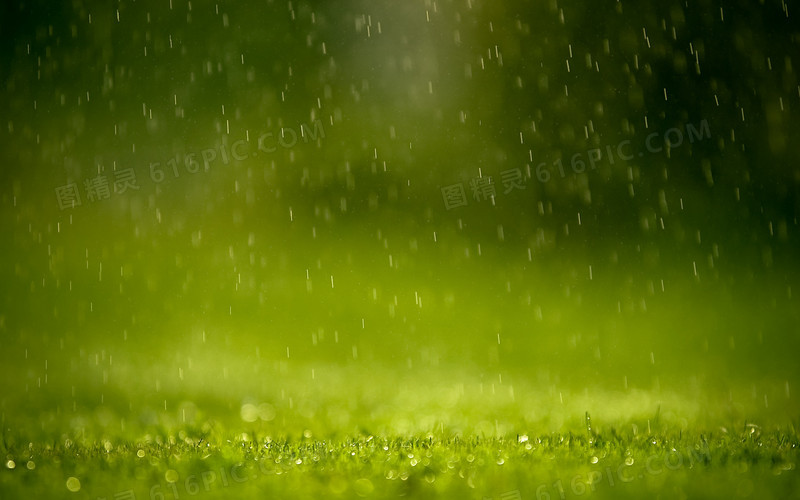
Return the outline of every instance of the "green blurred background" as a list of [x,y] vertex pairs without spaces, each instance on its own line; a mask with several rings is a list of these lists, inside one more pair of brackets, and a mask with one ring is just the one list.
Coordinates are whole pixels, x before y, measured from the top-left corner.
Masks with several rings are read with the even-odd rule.
[[[254,428],[276,435],[450,431],[491,434],[558,430],[580,426],[586,410],[598,425],[654,415],[714,427],[747,420],[781,423],[797,418],[800,333],[798,314],[799,59],[799,30],[781,2],[669,2],[638,6],[628,2],[482,2],[478,1],[190,3],[172,2],[35,2],[2,6],[0,181],[2,239],[0,249],[0,410],[4,432],[22,440],[68,435],[123,436],[162,426],[200,425],[212,418],[234,429]],[[463,186],[465,206],[447,207],[443,188]],[[471,191],[475,182],[492,183],[494,198]],[[123,192],[114,182],[130,170],[136,180]],[[508,190],[503,176],[520,171],[518,187]],[[77,188],[74,206],[59,190]],[[105,178],[108,192],[86,189]]]

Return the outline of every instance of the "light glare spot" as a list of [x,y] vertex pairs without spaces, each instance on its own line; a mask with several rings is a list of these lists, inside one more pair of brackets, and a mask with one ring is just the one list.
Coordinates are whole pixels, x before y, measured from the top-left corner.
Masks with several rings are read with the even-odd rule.
[[69,491],[73,492],[77,492],[81,489],[81,485],[79,480],[75,477],[69,477],[66,482],[66,486]]

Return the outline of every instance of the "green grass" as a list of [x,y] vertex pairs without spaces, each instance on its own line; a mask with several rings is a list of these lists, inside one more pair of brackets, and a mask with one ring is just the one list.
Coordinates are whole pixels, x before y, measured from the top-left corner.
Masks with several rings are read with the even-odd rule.
[[411,436],[393,436],[364,434],[321,439],[310,434],[277,439],[258,432],[235,434],[208,421],[199,427],[186,426],[172,433],[165,429],[130,440],[115,438],[94,441],[77,436],[48,443],[8,445],[9,436],[3,438],[4,467],[0,477],[1,498],[116,498],[132,491],[136,498],[483,498],[572,498],[590,494],[595,498],[646,498],[659,494],[664,498],[687,498],[752,496],[758,498],[797,498],[800,484],[796,470],[799,440],[794,427],[764,429],[750,423],[739,428],[688,432],[661,424],[651,430],[633,425],[570,432],[515,435],[499,437],[449,435],[446,430]]
[[[134,498],[217,498],[415,498],[492,499],[621,498],[738,498],[797,498],[800,482],[796,468],[800,454],[797,422],[780,418],[778,386],[770,408],[749,388],[718,394],[695,388],[673,391],[662,388],[609,390],[598,384],[576,389],[542,378],[532,382],[510,370],[499,381],[481,381],[482,376],[451,366],[419,370],[403,375],[380,365],[318,366],[312,383],[308,366],[285,367],[248,379],[232,368],[227,381],[209,379],[191,398],[176,384],[163,384],[157,397],[144,397],[149,374],[142,369],[138,378],[129,378],[127,392],[104,391],[103,404],[93,404],[91,398],[76,398],[71,406],[56,396],[70,390],[54,379],[45,392],[31,391],[27,403],[42,417],[31,418],[5,411],[1,441],[0,498]],[[263,380],[272,380],[274,394],[261,388]]]

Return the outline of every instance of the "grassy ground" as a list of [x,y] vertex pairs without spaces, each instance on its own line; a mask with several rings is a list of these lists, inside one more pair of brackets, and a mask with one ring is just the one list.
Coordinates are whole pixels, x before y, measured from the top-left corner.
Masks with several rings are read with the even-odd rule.
[[26,442],[13,432],[3,437],[4,468],[0,474],[1,498],[394,498],[573,498],[585,495],[601,498],[739,498],[797,498],[800,484],[796,469],[799,441],[794,425],[761,427],[755,423],[712,429],[662,422],[656,414],[652,419],[608,425],[575,426],[572,431],[542,432],[531,426],[529,433],[500,435],[460,434],[440,425],[426,433],[401,435],[361,433],[318,436],[309,430],[294,435],[273,435],[261,425],[246,426],[247,431],[234,433],[231,428],[211,420],[198,425],[151,425],[148,433],[122,432],[94,439],[89,428],[57,439]]
[[4,498],[51,498],[70,497],[66,490],[79,490],[74,497],[175,498],[195,496],[209,498],[394,498],[574,498],[585,494],[600,498],[690,498],[719,497],[796,498],[798,482],[794,468],[797,457],[797,434],[776,430],[764,432],[753,427],[731,431],[686,436],[675,430],[636,434],[611,428],[604,434],[553,434],[499,438],[394,437],[358,436],[321,441],[310,439],[274,440],[266,437],[242,435],[228,441],[214,431],[179,432],[179,436],[150,436],[143,441],[116,444],[109,441],[93,444],[72,443],[35,447],[13,454],[20,460],[15,469],[3,473]]
[[[775,387],[775,403],[769,408],[747,388],[718,395],[699,388],[610,390],[589,384],[578,391],[543,377],[532,384],[510,370],[501,381],[486,381],[456,368],[420,369],[404,375],[377,365],[315,366],[314,382],[310,382],[310,366],[286,367],[248,379],[232,369],[228,383],[219,381],[189,395],[176,384],[160,387],[161,406],[139,388],[150,376],[130,379],[126,394],[107,390],[101,406],[77,397],[73,407],[46,407],[66,388],[53,379],[46,398],[30,397],[29,406],[42,417],[29,419],[11,411],[3,413],[1,498],[398,498],[550,499],[589,496],[596,498],[797,498],[800,485],[796,467],[800,453],[797,422],[780,418],[780,387]],[[266,378],[280,387],[273,396],[259,388]]]

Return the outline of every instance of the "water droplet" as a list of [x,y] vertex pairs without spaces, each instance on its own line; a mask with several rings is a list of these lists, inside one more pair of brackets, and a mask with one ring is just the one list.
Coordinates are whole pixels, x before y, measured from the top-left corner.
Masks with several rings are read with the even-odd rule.
[[179,476],[177,472],[177,471],[170,469],[166,471],[165,476],[165,480],[169,483],[175,483],[179,480]]
[[366,497],[374,491],[374,487],[372,483],[368,478],[362,478],[355,481],[353,488],[356,493],[357,494],[362,497]]
[[253,404],[249,403],[245,403],[241,408],[240,413],[242,419],[246,422],[255,422],[259,417],[259,412],[257,407]]
[[81,485],[79,480],[75,477],[69,477],[66,482],[66,486],[69,491],[73,492],[77,492],[81,489]]

